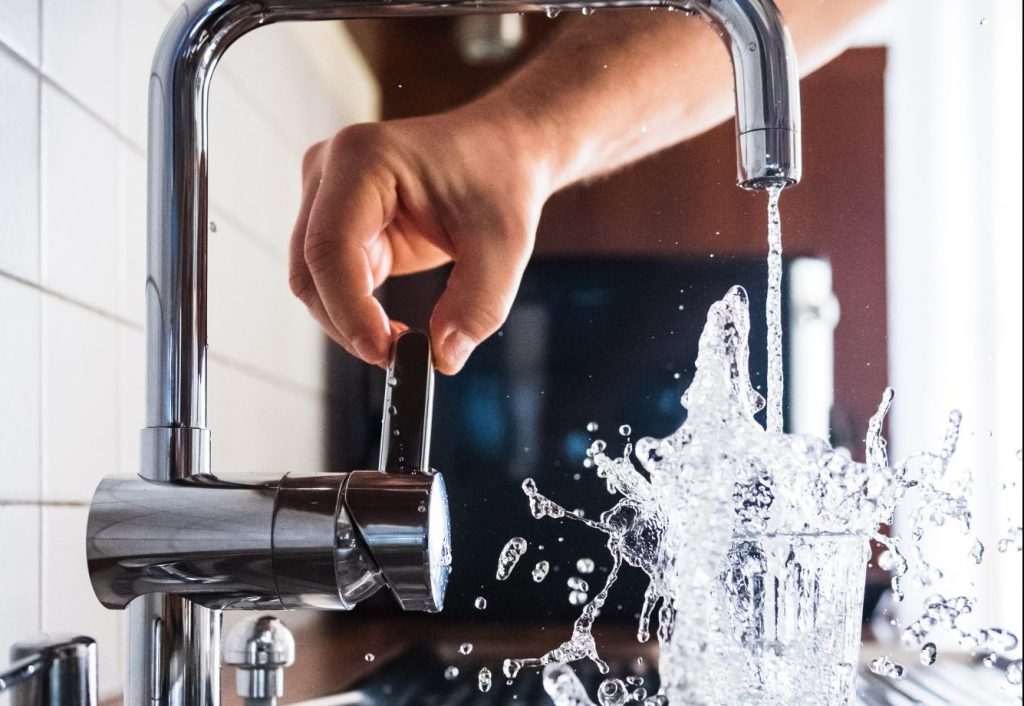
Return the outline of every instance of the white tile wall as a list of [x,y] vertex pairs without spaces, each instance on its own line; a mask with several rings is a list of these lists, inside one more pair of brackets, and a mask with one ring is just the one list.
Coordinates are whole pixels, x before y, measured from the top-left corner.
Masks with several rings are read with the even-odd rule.
[[[105,610],[96,601],[87,580],[83,544],[89,497],[101,475],[136,471],[144,398],[145,143],[148,78],[154,44],[176,3],[167,0],[0,0],[0,557],[0,664],[10,642],[42,630],[85,632],[99,639],[103,693],[116,693],[122,680],[124,614]],[[347,123],[375,118],[377,90],[348,38],[334,26],[321,24],[259,30],[229,51],[213,87],[211,200],[217,231],[210,239],[210,413],[217,472],[322,470],[324,397],[322,337],[287,289],[287,243],[298,198],[298,171],[303,149]]]
[[39,62],[40,32],[40,15],[39,10],[40,0],[0,0],[0,41],[22,56],[34,66],[38,66]]
[[46,287],[108,312],[114,311],[117,303],[117,166],[118,140],[116,135],[57,88],[45,82],[42,91],[42,141],[41,162],[42,198],[41,206],[42,282]]
[[0,603],[0,644],[4,644],[3,653],[5,657],[9,647],[13,642],[39,633],[41,628],[40,601],[41,568],[40,564],[41,510],[40,506],[10,506],[0,505],[0,551],[10,565],[17,569],[17,581],[11,581],[4,573],[4,583],[12,584],[18,593],[5,594],[5,600]]
[[43,497],[48,500],[88,502],[99,480],[115,469],[117,458],[117,388],[116,323],[109,318],[51,295],[43,295],[43,348],[42,371],[43,404]]
[[44,73],[108,123],[115,123],[117,115],[117,78],[118,74],[117,33],[117,0],[42,0],[42,68]]
[[0,425],[0,458],[5,459],[0,466],[0,500],[39,500],[41,491],[40,456],[40,418],[41,402],[40,377],[40,292],[33,287],[0,277],[0,404],[3,410],[3,419]]
[[[0,270],[37,282],[39,275],[39,239],[38,230],[39,208],[39,78],[36,72],[13,53],[0,46],[0,96],[3,102],[0,106],[0,164],[7,165],[0,170]],[[17,105],[17,110],[4,107]]]

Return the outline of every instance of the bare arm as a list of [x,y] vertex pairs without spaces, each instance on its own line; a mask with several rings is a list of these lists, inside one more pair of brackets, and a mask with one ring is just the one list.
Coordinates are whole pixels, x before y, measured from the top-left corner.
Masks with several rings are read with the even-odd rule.
[[[452,111],[434,116],[347,128],[309,150],[303,163],[304,197],[292,239],[290,285],[333,339],[366,362],[384,362],[392,333],[403,325],[390,321],[372,292],[387,276],[425,270],[453,260],[455,267],[430,321],[437,368],[449,374],[459,371],[474,348],[504,323],[530,255],[542,206],[552,193],[572,183],[600,175],[703,132],[728,118],[733,112],[733,82],[728,56],[719,37],[702,21],[675,13],[630,10],[603,10],[590,17],[576,17],[520,71],[481,99]],[[844,48],[849,26],[879,0],[779,0],[805,74],[828,61]]]

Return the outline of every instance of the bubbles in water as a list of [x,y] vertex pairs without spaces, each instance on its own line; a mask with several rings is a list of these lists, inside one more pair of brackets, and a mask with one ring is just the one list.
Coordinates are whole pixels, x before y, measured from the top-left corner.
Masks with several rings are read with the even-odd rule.
[[463,655],[469,655],[473,650],[473,644],[468,642],[461,644],[458,649],[459,653]]
[[367,652],[364,656],[364,660],[367,662],[373,662],[375,659],[375,655],[372,653]]
[[444,679],[451,681],[457,679],[460,673],[459,667],[452,665],[447,667],[444,671]]
[[486,598],[482,596],[478,596],[474,601],[474,607],[479,610],[485,610],[487,607],[487,602]]
[[545,579],[549,572],[550,567],[549,562],[545,560],[540,560],[535,566],[531,574],[534,582],[540,583]]
[[503,581],[508,579],[519,560],[526,551],[528,546],[526,540],[521,537],[512,537],[505,545],[501,551],[498,564],[496,575],[497,580]]
[[923,665],[929,666],[935,663],[938,653],[936,645],[933,643],[929,642],[922,647],[920,653],[920,660]]
[[890,657],[886,656],[882,656],[870,661],[869,668],[873,673],[896,680],[904,679],[905,674],[905,670],[903,666],[892,661]]
[[601,706],[623,706],[630,697],[630,695],[624,683],[618,679],[605,679],[600,685],[598,691],[598,701]]
[[595,565],[592,559],[588,558],[579,558],[576,563],[576,568],[579,573],[584,574],[592,574],[595,568]]
[[488,667],[484,667],[479,670],[477,681],[479,691],[486,693],[492,688],[492,674]]
[[644,683],[644,679],[639,676],[634,675],[626,677],[626,683],[631,686],[640,686]]

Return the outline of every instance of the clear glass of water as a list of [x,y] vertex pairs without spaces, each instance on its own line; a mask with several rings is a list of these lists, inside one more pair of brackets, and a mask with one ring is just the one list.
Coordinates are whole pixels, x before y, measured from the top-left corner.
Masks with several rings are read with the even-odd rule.
[[747,706],[847,706],[854,698],[861,633],[865,575],[869,551],[866,536],[849,534],[779,534],[734,537],[722,571],[711,592],[711,622],[707,646],[710,659],[704,661],[708,702],[716,704],[743,704]]

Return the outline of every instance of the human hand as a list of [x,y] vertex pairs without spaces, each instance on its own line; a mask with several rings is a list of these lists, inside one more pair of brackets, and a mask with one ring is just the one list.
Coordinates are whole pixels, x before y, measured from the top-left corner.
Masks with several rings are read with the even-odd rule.
[[290,287],[333,340],[367,363],[386,364],[392,337],[406,326],[389,318],[373,292],[387,277],[426,270],[455,261],[446,289],[437,302],[430,321],[430,334],[437,370],[450,375],[460,370],[475,347],[499,328],[507,317],[531,251],[542,206],[551,192],[552,181],[535,133],[521,140],[511,122],[474,106],[434,116],[348,127],[308,150],[303,161],[303,196],[290,247]]

